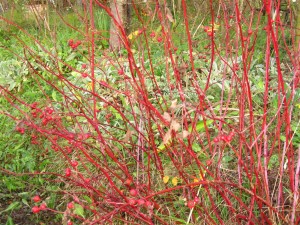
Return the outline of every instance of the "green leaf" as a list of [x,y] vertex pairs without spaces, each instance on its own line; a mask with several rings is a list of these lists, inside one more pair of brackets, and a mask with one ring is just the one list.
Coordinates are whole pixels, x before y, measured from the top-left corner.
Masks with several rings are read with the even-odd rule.
[[[6,186],[9,191],[17,190],[20,189],[24,188],[24,184],[18,180],[12,178],[6,177],[4,177],[3,180],[3,182]],[[12,170],[16,171],[13,167]]]
[[[192,129],[192,126],[190,126],[188,130],[189,130],[190,134],[192,130],[197,130],[195,131],[199,133],[200,132],[201,132],[205,130],[205,125],[203,120],[201,121],[200,121],[196,124],[195,129]],[[165,150],[166,148],[166,147],[170,146],[173,140],[173,138],[172,138],[167,142],[169,143],[163,144],[165,143],[161,143],[157,148],[158,153],[159,153]],[[208,126],[213,123],[213,120],[206,120],[206,126]],[[198,147],[193,145],[193,149],[196,153],[196,151],[201,151],[201,149],[197,148]],[[195,150],[194,148],[195,146]]]
[[286,137],[282,135],[280,137],[281,142],[282,141],[286,141]]
[[6,209],[0,212],[1,215],[3,212],[11,211],[15,209],[20,206],[20,204],[17,200],[16,202],[11,203]]
[[12,218],[9,216],[8,217],[5,225],[15,225]]
[[55,91],[52,91],[52,97],[54,101],[57,101],[57,96]]
[[26,141],[21,142],[20,144],[16,145],[12,151],[12,152],[16,152],[15,151],[20,149],[23,145],[25,142]]
[[178,222],[175,224],[179,224],[177,223],[182,224],[186,224],[186,221],[182,219],[170,216],[169,218],[172,219],[172,220]]
[[278,155],[272,155],[269,160],[268,167],[268,169],[271,169],[277,166],[279,166],[280,160],[279,161]]
[[222,160],[224,163],[228,163],[233,160],[233,159],[231,156],[227,155],[223,157]]
[[86,195],[84,195],[83,198],[90,204],[92,204],[92,201],[90,197]]
[[159,153],[165,150],[166,148],[166,147],[170,146],[172,142],[172,138],[168,141],[169,142],[165,144],[163,143],[160,144],[157,149],[158,153]]
[[20,192],[22,193],[18,193],[18,197],[19,196],[23,198],[25,198],[29,197],[29,192]]
[[26,199],[22,199],[22,203],[27,206],[30,207],[30,206],[27,201]]
[[[197,133],[198,131],[198,133],[205,130],[205,124],[203,120],[199,121],[196,125],[196,127],[189,126],[188,130],[191,134],[192,130],[196,130]],[[206,121],[206,126],[208,126],[213,123],[213,120],[206,120],[205,123]]]
[[75,204],[74,209],[74,213],[84,218],[84,209],[81,205],[77,204]]
[[72,52],[66,59],[65,61],[68,62],[73,60],[77,55],[75,52]]
[[201,148],[199,144],[195,143],[193,143],[192,148],[195,153],[196,151],[196,153],[201,151]]

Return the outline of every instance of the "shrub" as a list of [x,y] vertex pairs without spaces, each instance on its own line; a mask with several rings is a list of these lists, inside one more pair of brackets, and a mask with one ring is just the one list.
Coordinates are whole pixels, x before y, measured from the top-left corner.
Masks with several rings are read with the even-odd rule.
[[[94,10],[74,11],[82,23],[76,26],[66,23],[75,34],[63,42],[58,39],[45,41],[1,17],[2,21],[18,28],[29,41],[23,42],[24,54],[17,53],[22,70],[17,79],[28,73],[31,81],[30,89],[36,92],[35,98],[19,92],[1,82],[2,101],[13,106],[0,112],[15,122],[15,134],[30,137],[32,145],[39,145],[37,151],[49,157],[51,161],[43,171],[29,172],[33,176],[41,176],[48,181],[51,188],[44,187],[43,193],[48,196],[42,209],[60,214],[63,223],[92,224],[118,223],[155,224],[242,224],[247,222],[251,224],[296,223],[299,219],[299,174],[300,160],[298,126],[299,116],[299,84],[297,58],[289,57],[294,52],[293,46],[287,44],[283,31],[294,29],[283,24],[278,16],[273,20],[268,12],[266,17],[249,5],[243,7],[230,1],[221,3],[218,10],[211,6],[208,17],[197,16],[193,21],[187,15],[187,3],[182,0],[182,14],[169,11],[166,5],[153,5],[151,15],[138,16],[139,11],[135,11],[133,29],[128,37],[122,24],[117,24],[124,46],[120,51],[107,49],[108,33],[107,23],[100,23],[94,28]],[[113,17],[109,9],[97,1],[93,3],[104,10],[96,16],[103,18]],[[41,206],[32,206],[33,213],[41,213]],[[197,27],[190,24],[204,22]],[[180,23],[174,32],[175,22]]]

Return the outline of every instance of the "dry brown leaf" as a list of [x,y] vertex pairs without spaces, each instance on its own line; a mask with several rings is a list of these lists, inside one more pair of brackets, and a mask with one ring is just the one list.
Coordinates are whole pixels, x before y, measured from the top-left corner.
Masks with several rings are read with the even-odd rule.
[[188,137],[190,135],[189,131],[185,130],[183,130],[182,135],[182,137],[183,139]]
[[174,19],[170,10],[168,9],[170,8],[166,8],[166,16],[171,23],[175,22],[174,21]]
[[165,112],[164,111],[163,117],[166,121],[170,122],[171,121],[171,117],[169,113]]
[[132,135],[132,131],[128,130],[127,131],[123,139],[124,142],[127,143],[128,143]]
[[170,130],[174,130],[175,132],[179,130],[181,126],[180,125],[177,121],[173,120],[172,121],[170,126]]
[[177,99],[176,99],[172,101],[171,104],[170,109],[173,110],[177,108]]
[[170,128],[164,136],[163,139],[163,144],[166,144],[164,145],[168,144],[171,138],[171,131],[172,131]]

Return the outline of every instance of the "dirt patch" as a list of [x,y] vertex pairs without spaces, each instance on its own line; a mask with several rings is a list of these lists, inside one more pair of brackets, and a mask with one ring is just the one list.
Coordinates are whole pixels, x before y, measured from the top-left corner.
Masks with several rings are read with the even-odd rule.
[[[14,193],[10,193],[6,190],[1,187],[0,188],[0,224],[6,224],[9,217],[11,217],[14,224],[17,225],[58,225],[62,223],[60,222],[54,222],[55,214],[49,211],[42,211],[38,214],[33,214],[30,207],[22,202],[22,198],[20,198],[19,193],[15,192]],[[15,202],[18,203],[16,208],[9,211],[5,211],[9,206],[10,205]]]

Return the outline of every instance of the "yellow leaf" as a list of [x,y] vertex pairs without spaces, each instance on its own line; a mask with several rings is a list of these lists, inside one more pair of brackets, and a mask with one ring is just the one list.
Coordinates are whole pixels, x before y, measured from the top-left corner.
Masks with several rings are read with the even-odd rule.
[[296,105],[300,110],[300,104],[296,104]]
[[178,177],[174,177],[173,176],[172,181],[173,186],[177,186],[178,182]]
[[92,91],[92,82],[90,82],[85,85],[87,85],[87,89],[90,91]]
[[82,102],[82,98],[79,93],[75,92],[74,96],[75,94],[75,97],[80,101],[78,102]]
[[129,34],[128,37],[128,39],[132,40],[133,39],[133,35],[131,34]]
[[169,176],[164,176],[163,179],[163,181],[165,184],[168,183],[168,182],[170,178]]
[[132,32],[132,33],[128,35],[128,39],[132,40],[132,39],[138,35],[139,31],[136,31]]
[[201,179],[202,181],[205,176],[206,172],[205,169],[202,173],[203,175],[202,177],[201,173],[199,173],[200,181]]
[[172,141],[172,139],[171,139],[165,144],[163,143],[158,146],[157,151],[159,153],[163,151],[169,146],[171,145]]
[[211,24],[211,27],[206,31],[211,32],[212,32],[212,30],[213,28],[213,31],[217,31],[219,29],[220,25],[215,23],[214,22],[213,27]]

